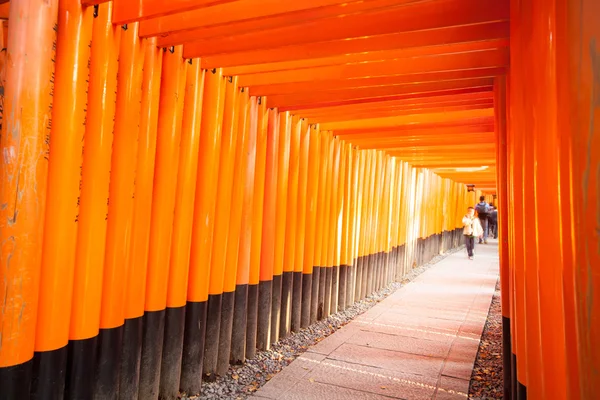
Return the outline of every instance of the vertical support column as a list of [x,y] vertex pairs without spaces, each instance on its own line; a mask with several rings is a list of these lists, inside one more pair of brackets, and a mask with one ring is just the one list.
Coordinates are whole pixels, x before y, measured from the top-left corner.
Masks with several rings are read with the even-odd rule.
[[[185,73],[185,77],[181,76],[179,80],[185,82],[185,87],[177,90],[181,98],[185,90],[182,114],[180,147],[171,150],[178,153],[179,165],[177,169],[173,223],[173,230],[170,249],[164,335],[160,372],[159,399],[176,399],[179,393],[185,323],[185,310],[187,294],[183,289],[188,287],[188,278],[193,217],[196,189],[202,108],[202,98],[204,90],[205,70],[201,69],[200,60],[187,60],[185,68],[179,73]],[[160,164],[162,169],[172,169],[172,165]],[[169,148],[162,140],[158,144]],[[168,156],[175,161],[175,153]],[[165,132],[160,132],[165,136]]]
[[[152,207],[152,197],[154,182],[154,174],[158,121],[162,65],[162,56],[163,50],[156,47],[156,39],[147,39],[144,44],[144,65],[143,70],[140,124],[135,182],[135,193],[131,232],[131,248],[127,262],[128,266],[126,276],[127,286],[125,290],[125,318],[123,336],[123,345],[120,363],[121,372],[119,388],[119,397],[124,398],[137,398],[139,389],[139,378],[141,362],[143,321],[146,293],[146,280]],[[120,26],[115,29],[122,30]]]
[[92,8],[84,7],[76,0],[59,1],[58,14],[58,34],[56,44],[56,64],[54,98],[52,109],[52,128],[50,134],[50,150],[48,168],[47,207],[50,211],[45,214],[41,269],[35,347],[32,395],[37,396],[42,395],[64,397],[65,377],[71,308],[80,199],[81,171],[83,155],[83,142],[85,134],[90,48],[93,24]]
[[[561,170],[571,175],[571,186],[570,200],[562,203],[563,215],[571,217],[565,219],[563,240],[566,258],[573,247],[575,264],[574,271],[565,263],[565,284],[569,284],[574,278],[577,343],[579,361],[580,398],[592,398],[597,395],[598,375],[600,368],[600,348],[596,342],[600,334],[600,272],[597,266],[600,265],[600,37],[600,26],[597,22],[600,11],[600,2],[592,0],[573,2],[561,0],[557,3],[556,20],[558,37],[566,39],[558,43],[557,69],[560,87],[559,104],[559,113],[561,146]],[[570,375],[570,393],[579,394],[578,382],[573,382],[574,376]],[[575,245],[569,247],[569,241]],[[571,310],[567,308],[567,315]]]
[[7,57],[6,69],[0,150],[5,155],[0,174],[0,237],[2,245],[0,252],[0,272],[2,279],[0,286],[0,307],[4,311],[0,326],[3,340],[0,350],[0,386],[7,398],[29,399],[38,309],[38,297],[43,235],[43,225],[39,222],[44,220],[48,169],[47,158],[53,106],[55,44],[58,1],[30,0],[10,2],[10,15],[19,15],[23,18],[14,18],[8,28]]
[[328,209],[325,207],[327,194],[328,180],[327,170],[329,165],[329,144],[327,132],[321,132],[319,139],[321,148],[319,160],[320,164],[319,176],[314,178],[318,180],[318,189],[316,215],[317,221],[321,222],[315,233],[314,239],[315,243],[314,250],[314,256],[312,278],[311,309],[310,324],[314,323],[318,319],[319,301],[320,288],[321,278],[321,270],[325,268],[326,264],[326,246],[325,242],[328,231],[328,221],[325,216]]
[[352,229],[351,231],[352,217],[351,200],[353,192],[352,180],[353,176],[353,171],[352,146],[342,141],[343,151],[343,169],[344,173],[343,186],[343,191],[341,200],[343,209],[342,222],[342,233],[340,245],[339,288],[338,303],[338,307],[335,311],[344,311],[348,305],[348,298],[350,286],[350,282],[352,259]]
[[149,399],[158,398],[165,326],[165,313],[167,298],[169,271],[175,209],[180,143],[186,79],[186,69],[182,54],[182,45],[163,52],[163,64],[160,97],[153,194],[145,304],[145,310],[143,318],[142,347],[139,392],[140,397]]
[[248,313],[248,295],[250,274],[253,227],[253,211],[257,141],[258,101],[256,97],[251,97],[247,125],[248,132],[247,145],[243,158],[244,163],[243,170],[243,202],[241,218],[240,235],[238,252],[236,281],[230,361],[234,364],[242,364],[246,357],[246,333]]
[[142,72],[144,61],[144,51],[138,35],[139,24],[122,25],[119,59],[115,123],[111,167],[105,260],[104,266],[99,340],[96,370],[95,398],[113,398],[118,395],[121,372],[125,308],[123,301],[126,295],[127,269],[122,266],[129,261],[134,199],[140,113],[140,103],[142,84]]
[[266,105],[266,97],[259,98],[258,127],[255,170],[253,209],[252,238],[250,261],[250,269],[248,293],[248,305],[246,339],[246,358],[254,358],[256,352],[257,334],[258,302],[263,231],[264,196],[267,149],[268,113]]
[[345,255],[346,250],[342,245],[342,241],[345,241],[345,237],[347,230],[345,214],[347,207],[346,199],[347,165],[347,148],[346,143],[338,139],[339,152],[338,171],[338,187],[336,191],[336,222],[335,251],[333,265],[331,305],[329,313],[332,314],[338,313],[339,306],[345,302],[345,276],[344,279],[344,299],[342,300],[340,295],[341,291],[342,277],[341,266],[346,264]]
[[500,270],[500,278],[502,298],[502,326],[503,348],[504,398],[511,400],[511,346],[512,340],[510,326],[510,303],[511,289],[509,281],[510,269],[508,250],[508,190],[507,185],[508,175],[507,155],[506,96],[506,78],[502,76],[496,78],[494,85],[494,100],[496,120],[497,175],[498,200],[498,227]]
[[271,335],[270,342],[275,343],[279,340],[282,302],[282,282],[285,259],[284,259],[286,227],[288,220],[287,209],[289,178],[290,146],[291,124],[291,117],[289,111],[280,115],[279,132],[277,133],[279,137],[279,144],[277,156],[277,195],[276,202],[274,259],[273,274],[271,324]]
[[331,176],[330,191],[331,192],[329,205],[330,209],[329,218],[329,247],[326,267],[325,281],[324,302],[323,317],[326,318],[331,314],[331,308],[333,300],[334,286],[337,282],[337,267],[339,263],[337,255],[338,221],[338,210],[340,167],[340,160],[341,154],[340,141],[337,137],[331,140],[333,149],[331,160],[330,175]]
[[[330,215],[331,209],[332,175],[331,177],[334,149],[332,139],[329,132],[321,132],[321,148],[320,169],[319,194],[319,199],[317,205],[317,210],[321,209],[322,213],[317,212],[317,221],[322,221],[316,229],[315,258],[313,265],[313,284],[311,306],[311,324],[323,318],[324,310],[327,267],[329,267],[329,255],[331,248],[331,244],[329,240],[332,231]],[[320,244],[320,255],[316,252]]]
[[275,237],[276,232],[277,188],[279,137],[279,114],[277,109],[270,109],[268,115],[267,149],[266,158],[263,215],[260,267],[259,296],[258,305],[257,349],[266,350],[270,349],[271,321],[274,259],[276,242]]
[[285,338],[290,334],[291,330],[292,311],[293,305],[294,277],[294,271],[296,256],[296,251],[298,232],[299,228],[298,223],[299,217],[298,213],[299,193],[300,151],[300,138],[301,134],[300,130],[301,124],[298,118],[294,116],[290,123],[290,140],[289,167],[287,199],[287,206],[285,232],[285,246],[283,258],[282,292],[281,299],[280,338]]
[[301,315],[303,304],[303,295],[304,291],[303,287],[307,284],[304,279],[304,261],[305,256],[304,252],[306,233],[306,218],[308,191],[308,175],[310,156],[310,132],[308,128],[308,124],[305,119],[301,119],[296,125],[300,139],[298,188],[297,221],[296,247],[294,261],[294,279],[293,284],[292,307],[291,330],[297,333],[301,328]]
[[312,284],[312,279],[314,259],[315,239],[316,213],[318,197],[318,179],[316,179],[319,173],[319,158],[320,150],[319,129],[317,125],[310,125],[310,140],[307,177],[306,203],[304,253],[302,295],[301,324],[302,328],[309,326],[311,321],[311,301],[313,289]]
[[[226,374],[229,366],[232,344],[232,332],[234,320],[236,289],[240,243],[240,232],[242,228],[242,217],[244,206],[248,146],[250,126],[249,122],[250,100],[247,88],[241,88],[238,97],[238,116],[236,144],[231,199],[231,211],[230,215],[226,254],[223,293],[219,339],[219,343],[216,373],[222,377]],[[241,305],[246,306],[245,300],[241,300]],[[249,267],[245,260],[243,266]]]
[[108,199],[115,110],[119,43],[121,29],[111,23],[112,3],[106,3],[98,6],[93,24],[93,38],[91,50],[90,71],[88,94],[88,109],[86,118],[81,188],[73,285],[73,297],[70,324],[67,375],[65,390],[65,398],[91,398],[93,393],[95,360],[99,327],[102,280],[106,239],[106,216],[108,209]]
[[221,140],[221,123],[223,108],[224,93],[222,89],[224,85],[222,69],[214,69],[205,73],[204,93],[202,107],[202,118],[200,128],[200,146],[194,207],[192,236],[186,309],[181,379],[181,390],[189,394],[200,394],[203,368],[204,350],[206,335],[206,321],[210,271],[210,260],[213,238],[220,144]]
[[216,202],[214,225],[214,234],[210,262],[210,275],[206,330],[206,337],[203,372],[204,378],[210,381],[216,379],[215,373],[217,366],[221,316],[221,311],[223,303],[223,293],[231,211],[235,157],[237,141],[238,117],[238,96],[237,77],[225,77],[225,94],[220,149]]

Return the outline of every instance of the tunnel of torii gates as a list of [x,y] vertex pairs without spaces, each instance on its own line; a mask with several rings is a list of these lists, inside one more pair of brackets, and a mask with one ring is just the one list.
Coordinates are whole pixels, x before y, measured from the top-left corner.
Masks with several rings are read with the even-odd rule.
[[600,367],[600,0],[311,0],[293,1],[271,0],[16,0],[0,2],[3,30],[0,63],[2,106],[0,212],[0,399],[175,399],[179,392],[198,394],[203,383],[292,333],[355,303],[438,255],[462,244],[462,215],[483,194],[499,207],[500,255],[506,399],[597,399]]

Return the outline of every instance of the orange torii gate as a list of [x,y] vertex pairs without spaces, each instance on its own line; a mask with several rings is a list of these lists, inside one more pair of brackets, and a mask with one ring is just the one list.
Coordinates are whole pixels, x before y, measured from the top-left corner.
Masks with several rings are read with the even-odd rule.
[[308,0],[290,3],[277,0],[4,0],[0,2],[3,50],[0,56],[2,114],[0,206],[0,399],[47,398],[177,398],[179,392],[200,393],[203,379],[211,379],[290,334],[355,303],[440,253],[461,245],[461,214],[482,195],[494,196],[500,212],[500,250],[506,398],[592,398],[600,357],[594,338],[600,337],[599,203],[600,5],[595,0],[499,0]]

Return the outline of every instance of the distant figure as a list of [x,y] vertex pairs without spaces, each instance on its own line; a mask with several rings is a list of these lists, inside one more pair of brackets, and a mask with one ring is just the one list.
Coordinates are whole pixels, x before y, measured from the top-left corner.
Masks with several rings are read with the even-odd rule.
[[490,208],[491,210],[489,214],[489,234],[492,238],[497,239],[498,237],[498,212],[496,207],[492,204],[490,204]]
[[473,260],[474,255],[475,241],[475,237],[481,237],[483,234],[483,230],[479,219],[475,215],[475,211],[473,207],[469,207],[467,210],[467,214],[464,216],[462,221],[464,226],[463,230],[463,234],[465,238],[465,242],[468,254],[469,260]]
[[490,210],[489,205],[485,201],[485,197],[480,195],[480,201],[475,207],[475,211],[477,211],[478,217],[481,222],[481,225],[483,229],[483,233],[482,238],[479,238],[479,244],[483,243],[487,244],[488,232],[488,221]]

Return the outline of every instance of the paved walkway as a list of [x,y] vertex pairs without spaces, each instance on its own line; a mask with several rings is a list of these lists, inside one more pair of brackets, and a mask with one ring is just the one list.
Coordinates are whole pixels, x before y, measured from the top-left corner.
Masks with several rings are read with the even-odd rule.
[[407,399],[466,399],[473,365],[498,276],[497,242],[493,240],[487,245],[477,245],[474,261],[468,261],[465,251],[455,253],[429,269],[415,280],[310,349],[276,375],[255,394],[256,398],[309,400],[360,399],[374,400],[394,398]]

